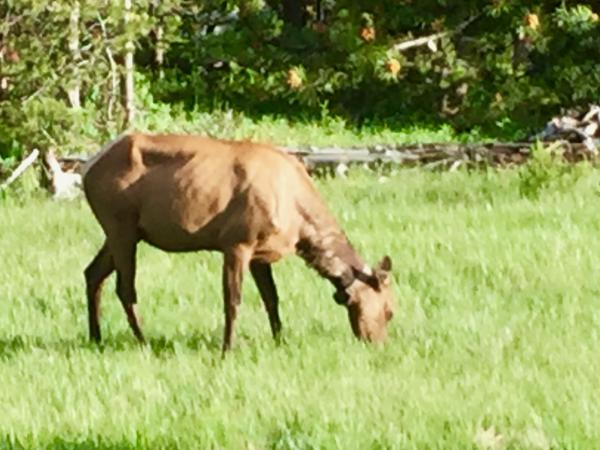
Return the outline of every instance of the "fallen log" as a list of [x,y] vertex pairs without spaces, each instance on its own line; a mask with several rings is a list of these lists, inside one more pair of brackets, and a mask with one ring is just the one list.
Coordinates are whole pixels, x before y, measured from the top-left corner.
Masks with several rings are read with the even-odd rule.
[[[505,167],[523,164],[531,154],[531,143],[497,143],[475,144],[443,144],[431,143],[429,144],[373,146],[364,148],[351,148],[347,149],[333,148],[325,148],[317,149],[311,148],[299,149],[285,148],[284,150],[297,156],[312,171],[321,167],[334,167],[340,164],[348,165],[355,164],[391,164],[403,166],[415,166],[419,165],[428,168],[438,168],[455,169],[460,166],[466,166],[470,167],[481,166]],[[598,161],[598,154],[585,143],[573,143],[565,142],[561,145],[564,150],[563,157],[569,162],[575,162],[585,160]]]
[[[368,167],[387,165],[410,167],[420,166],[428,170],[456,170],[461,167],[473,168],[482,167],[510,167],[525,163],[532,153],[532,142],[518,142],[514,143],[490,143],[474,144],[442,143],[373,145],[353,148],[325,147],[281,148],[285,151],[297,157],[307,168],[309,172],[314,174],[324,170],[337,176],[343,176],[351,165],[362,165]],[[78,195],[81,189],[81,170],[88,157],[87,155],[74,155],[57,157],[50,151],[45,153],[44,162],[50,190],[55,198],[72,198]],[[587,142],[576,143],[565,141],[554,141],[549,149],[571,163],[585,160],[593,162],[600,162],[600,154],[595,150],[600,143],[596,139],[592,150]],[[4,189],[23,173],[38,157],[39,151],[35,150],[23,160],[7,180],[0,185],[0,190]]]
[[[407,144],[392,144],[345,148],[335,147],[325,147],[319,148],[310,146],[297,148],[280,147],[285,151],[294,155],[303,162],[310,172],[323,168],[335,171],[338,166],[365,165],[370,166],[384,164],[403,166],[422,166],[426,168],[455,169],[459,167],[482,167],[486,166],[499,167],[508,167],[522,164],[530,157],[532,142],[517,142],[515,143],[494,143],[472,144],[445,143]],[[584,143],[573,143],[565,141],[560,143],[565,160],[572,163],[584,160],[599,161],[599,155]],[[66,156],[58,159],[63,171],[68,172],[78,172],[88,157],[82,156]],[[345,171],[338,169],[338,174]]]

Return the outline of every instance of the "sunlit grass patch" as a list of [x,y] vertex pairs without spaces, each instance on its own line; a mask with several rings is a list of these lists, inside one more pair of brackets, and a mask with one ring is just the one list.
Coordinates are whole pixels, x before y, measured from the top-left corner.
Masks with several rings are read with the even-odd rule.
[[84,202],[59,203],[40,199],[0,202],[0,448],[229,448],[242,449],[341,448],[593,448],[600,439],[599,362],[600,335],[600,254],[599,173],[586,169],[566,183],[545,183],[534,196],[523,195],[520,171],[432,173],[415,169],[386,174],[385,180],[357,169],[346,179],[320,179],[316,183],[360,253],[372,264],[385,254],[392,255],[398,306],[385,346],[364,345],[353,339],[344,310],[333,302],[331,287],[294,256],[275,266],[285,339],[279,346],[271,340],[267,317],[251,278],[246,279],[233,352],[223,361],[220,356],[223,317],[219,254],[168,255],[143,244],[139,247],[137,284],[143,324],[151,345],[143,350],[134,341],[114,292],[114,281],[107,282],[104,293],[102,324],[105,341],[100,349],[88,344],[83,270],[103,240],[99,228]]

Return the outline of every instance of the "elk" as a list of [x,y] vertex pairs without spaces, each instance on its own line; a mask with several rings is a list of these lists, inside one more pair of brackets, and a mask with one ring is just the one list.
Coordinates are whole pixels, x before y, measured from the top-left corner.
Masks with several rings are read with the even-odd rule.
[[333,284],[335,302],[345,306],[354,335],[363,340],[377,342],[385,340],[387,323],[392,319],[395,300],[391,284],[391,260],[387,255],[374,267],[367,266],[356,252],[320,196],[305,168],[297,158],[270,145],[240,141],[229,141],[191,135],[127,133],[108,144],[86,163],[82,171],[82,183],[87,202],[105,234],[104,244],[85,271],[90,340],[101,341],[99,314],[101,288],[104,280],[116,270],[116,291],[134,335],[141,344],[145,342],[135,309],[137,301],[135,288],[136,248],[140,240],[166,252],[217,251],[224,255],[222,275],[225,322],[222,348],[223,354],[231,347],[237,310],[241,302],[243,278],[248,269],[254,280],[267,313],[272,334],[277,339],[281,330],[277,292],[270,265],[288,254],[297,254],[321,275]]

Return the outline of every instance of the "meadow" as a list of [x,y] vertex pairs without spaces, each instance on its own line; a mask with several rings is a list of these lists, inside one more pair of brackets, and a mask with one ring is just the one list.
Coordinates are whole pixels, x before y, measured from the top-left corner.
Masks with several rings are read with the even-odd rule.
[[398,303],[386,345],[372,347],[353,338],[344,310],[332,300],[332,288],[298,258],[291,257],[273,267],[281,298],[284,343],[273,343],[266,316],[251,278],[246,278],[233,351],[223,360],[220,353],[223,319],[219,254],[168,255],[143,244],[139,246],[137,284],[144,331],[151,342],[147,349],[137,346],[114,292],[114,277],[104,287],[102,323],[104,342],[100,349],[88,343],[83,271],[103,240],[101,232],[84,201],[54,202],[41,196],[0,198],[0,448],[102,448],[301,449],[516,448],[520,449],[595,448],[600,441],[600,236],[600,173],[586,166],[551,178],[530,170],[430,172],[417,168],[375,174],[353,169],[347,178],[320,178],[317,184],[360,254],[373,263],[388,253],[394,262],[393,274]]

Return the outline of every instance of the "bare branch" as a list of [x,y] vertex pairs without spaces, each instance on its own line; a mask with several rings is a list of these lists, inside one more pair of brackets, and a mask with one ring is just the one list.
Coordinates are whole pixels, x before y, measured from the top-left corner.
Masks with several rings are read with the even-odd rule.
[[392,49],[398,51],[402,51],[406,50],[410,48],[416,47],[428,44],[429,42],[433,42],[442,38],[450,34],[450,32],[441,32],[435,34],[411,40],[401,42],[393,46]]
[[415,47],[426,45],[431,45],[441,38],[456,34],[461,32],[469,25],[475,20],[481,16],[481,13],[471,17],[457,27],[453,30],[442,32],[436,33],[431,35],[418,38],[401,42],[391,47],[391,49],[398,51],[403,51]]

